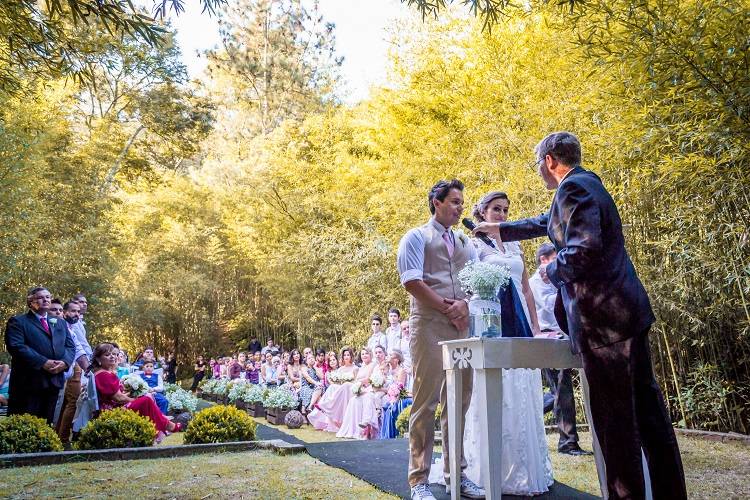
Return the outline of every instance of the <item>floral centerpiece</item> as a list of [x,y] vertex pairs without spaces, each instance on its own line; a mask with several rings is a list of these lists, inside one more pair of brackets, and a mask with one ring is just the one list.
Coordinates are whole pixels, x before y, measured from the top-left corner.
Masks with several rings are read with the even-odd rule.
[[484,300],[495,300],[499,290],[507,286],[511,277],[509,267],[483,262],[470,261],[459,273],[458,277],[465,292],[478,296]]
[[193,413],[197,410],[198,400],[191,392],[178,387],[177,388],[165,393],[169,404],[169,410],[177,412],[185,411]]
[[228,394],[228,400],[233,403],[239,401],[244,401],[243,396],[251,389],[251,384],[243,379],[239,379],[241,380],[233,381],[229,387]]
[[125,392],[127,392],[130,397],[135,398],[143,395],[147,393],[149,389],[148,385],[138,374],[130,374],[122,377],[121,383]]
[[168,383],[164,383],[164,394],[167,395],[172,392],[178,391],[179,390],[183,390],[181,386],[177,384]]
[[265,416],[265,411],[263,403],[268,391],[269,390],[258,384],[249,384],[250,388],[243,394],[242,399],[244,401],[246,410],[254,417],[261,417]]
[[339,370],[335,370],[327,374],[327,380],[332,384],[340,384],[341,382],[339,376]]
[[458,277],[464,291],[471,295],[469,303],[469,332],[471,337],[501,337],[501,308],[497,298],[498,292],[509,285],[511,277],[509,267],[483,262],[477,262],[471,261],[459,273]]
[[282,387],[280,388],[268,390],[263,400],[263,404],[266,409],[266,418],[269,423],[277,425],[283,424],[287,413],[299,405],[299,401],[295,394],[286,388]]

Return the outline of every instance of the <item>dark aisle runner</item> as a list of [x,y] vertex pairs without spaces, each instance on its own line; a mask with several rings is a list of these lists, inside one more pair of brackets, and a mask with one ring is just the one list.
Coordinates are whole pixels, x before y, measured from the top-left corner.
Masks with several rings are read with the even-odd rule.
[[[408,443],[407,439],[391,439],[387,440],[354,441],[345,441],[305,444],[309,454],[328,465],[342,469],[380,489],[406,499],[410,498],[410,491],[407,483]],[[532,498],[548,500],[559,499],[583,499],[587,500],[599,498],[555,481],[549,493]],[[438,500],[449,500],[450,496],[446,494],[444,486],[433,484],[430,489]],[[529,498],[504,495],[504,499],[514,499]]]
[[261,424],[257,424],[256,429],[256,439],[261,440],[272,440],[276,439],[285,441],[291,444],[306,445],[308,444],[293,436],[266,425]]

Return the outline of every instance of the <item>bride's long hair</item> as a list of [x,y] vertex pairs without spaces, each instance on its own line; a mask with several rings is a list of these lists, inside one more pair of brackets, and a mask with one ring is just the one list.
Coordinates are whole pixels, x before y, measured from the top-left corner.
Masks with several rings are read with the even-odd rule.
[[472,213],[473,217],[479,222],[485,222],[485,219],[482,214],[487,208],[491,202],[497,199],[502,199],[506,200],[510,205],[510,201],[507,194],[501,191],[492,191],[484,196],[481,200],[474,205]]

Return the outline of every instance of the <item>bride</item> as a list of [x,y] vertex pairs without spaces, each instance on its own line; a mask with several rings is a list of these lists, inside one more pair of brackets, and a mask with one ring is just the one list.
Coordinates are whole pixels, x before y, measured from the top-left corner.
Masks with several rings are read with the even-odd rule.
[[[541,371],[537,369],[521,369],[503,370],[502,433],[502,493],[523,496],[539,495],[547,492],[553,481],[552,469],[544,431]],[[495,241],[493,246],[475,238],[479,260],[509,267],[516,290],[522,291],[521,304],[534,334],[540,334],[533,297],[529,285],[521,248],[517,242],[499,243]],[[464,436],[464,454],[468,464],[466,475],[481,487],[485,486],[481,471],[479,420],[475,390],[472,395],[471,403],[467,412]],[[475,206],[473,215],[480,222],[503,222],[507,219],[510,202],[506,194],[501,192],[490,192]],[[442,457],[431,468],[429,481],[444,484]],[[511,333],[506,331],[503,336],[522,336],[520,332]]]

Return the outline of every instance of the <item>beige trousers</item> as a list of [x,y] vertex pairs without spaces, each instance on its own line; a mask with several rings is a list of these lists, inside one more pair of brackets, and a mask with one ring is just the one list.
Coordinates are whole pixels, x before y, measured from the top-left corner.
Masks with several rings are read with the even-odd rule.
[[[443,409],[440,419],[443,442],[442,446],[445,479],[449,479],[449,467],[447,393],[442,361],[442,350],[438,342],[467,337],[467,332],[458,332],[444,315],[436,311],[416,312],[412,310],[410,317],[411,340],[410,345],[414,374],[413,397],[409,426],[409,436],[410,456],[408,480],[411,487],[422,483],[427,484],[433,455],[435,420],[434,414],[439,401]],[[463,414],[467,412],[472,392],[472,371],[466,370],[463,376]],[[465,470],[466,464],[462,450],[461,468]],[[463,428],[459,434],[463,436]]]
[[64,390],[64,397],[59,418],[57,422],[56,431],[58,435],[63,443],[69,443],[72,424],[76,409],[76,404],[81,391],[81,377],[82,371],[76,362],[74,366],[74,370],[73,374],[66,382]]

